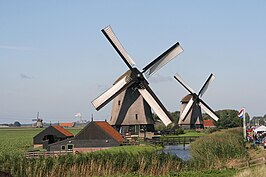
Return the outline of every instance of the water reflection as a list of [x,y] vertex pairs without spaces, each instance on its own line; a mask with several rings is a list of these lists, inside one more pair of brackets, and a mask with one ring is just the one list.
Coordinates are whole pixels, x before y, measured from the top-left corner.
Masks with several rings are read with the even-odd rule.
[[165,147],[162,151],[162,152],[170,154],[178,157],[184,160],[188,160],[192,158],[190,152],[190,145],[186,145],[184,149],[184,146],[182,145],[173,145],[169,146],[165,146]]

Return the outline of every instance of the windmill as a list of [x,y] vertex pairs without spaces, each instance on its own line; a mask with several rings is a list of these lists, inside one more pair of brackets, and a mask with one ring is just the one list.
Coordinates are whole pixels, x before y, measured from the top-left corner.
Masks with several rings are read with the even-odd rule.
[[184,128],[189,128],[193,129],[198,128],[203,128],[203,122],[202,113],[201,109],[202,109],[212,118],[217,122],[219,118],[216,114],[201,98],[206,91],[211,82],[216,78],[213,74],[210,75],[200,90],[198,94],[189,87],[181,78],[177,73],[174,77],[190,94],[184,97],[181,101],[181,106],[179,122],[178,121],[179,126],[183,127]]
[[39,118],[39,114],[41,113],[37,112],[37,115],[35,119],[33,119],[31,120],[37,122],[33,124],[35,125],[34,126],[37,128],[42,128],[43,126],[43,119]]
[[[171,124],[171,116],[152,90],[150,89],[148,81],[145,79],[144,74],[148,78],[163,66],[183,51],[181,47],[178,42],[171,47],[158,57],[146,66],[144,67],[142,71],[136,68],[135,63],[130,57],[119,41],[112,30],[111,25],[101,30],[102,32],[114,48],[125,63],[129,69],[117,79],[113,86],[106,91],[94,100],[92,102],[93,106],[98,110],[99,110],[112,100],[114,99],[113,104],[112,111],[112,115],[109,123],[114,127],[121,132],[130,131],[134,131],[136,132],[140,129],[146,129],[154,130],[154,121],[152,117],[151,107],[165,125]],[[124,127],[124,130],[119,129]]]

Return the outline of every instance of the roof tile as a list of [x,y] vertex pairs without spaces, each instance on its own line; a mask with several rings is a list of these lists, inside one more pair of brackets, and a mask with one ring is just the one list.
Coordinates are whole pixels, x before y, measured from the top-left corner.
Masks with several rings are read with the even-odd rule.
[[116,131],[110,124],[104,121],[96,121],[98,122],[94,122],[99,126],[107,133],[114,138],[119,142],[122,143],[124,140],[121,134]]
[[53,127],[66,136],[71,137],[75,136],[67,130],[60,126],[53,126]]

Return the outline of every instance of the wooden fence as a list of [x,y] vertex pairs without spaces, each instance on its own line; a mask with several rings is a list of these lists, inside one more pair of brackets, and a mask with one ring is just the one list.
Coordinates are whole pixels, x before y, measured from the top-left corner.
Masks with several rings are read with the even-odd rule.
[[180,145],[180,144],[182,145],[189,144],[199,138],[199,136],[184,136],[180,137],[176,136],[178,137],[160,137],[162,138],[152,140],[152,143],[158,145],[156,144],[161,145]]
[[260,165],[265,164],[266,164],[266,159],[265,157],[261,157],[261,158],[254,159],[240,162],[229,167],[232,168],[239,169],[243,169],[251,167]]
[[36,151],[32,152],[26,152],[25,154],[26,158],[34,158],[45,157],[49,157],[63,155],[67,155],[69,153],[74,153],[71,151]]

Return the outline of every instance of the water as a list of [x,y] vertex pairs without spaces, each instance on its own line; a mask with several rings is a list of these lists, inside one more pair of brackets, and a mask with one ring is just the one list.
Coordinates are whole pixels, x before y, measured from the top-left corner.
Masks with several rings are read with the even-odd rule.
[[182,145],[172,145],[170,146],[165,146],[165,148],[160,152],[168,153],[168,154],[176,156],[184,160],[188,160],[192,158],[189,149],[190,151],[190,145],[186,145],[184,150],[184,146]]

